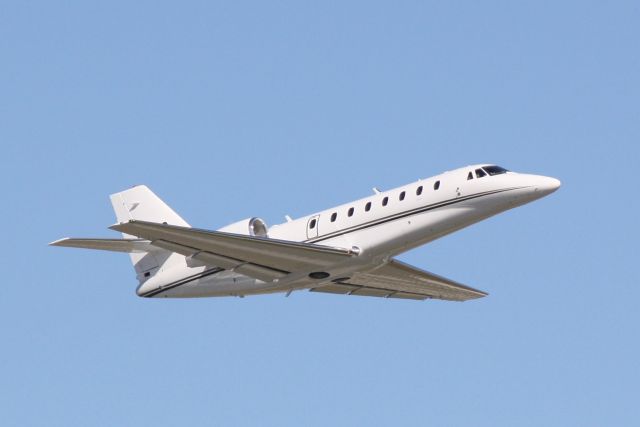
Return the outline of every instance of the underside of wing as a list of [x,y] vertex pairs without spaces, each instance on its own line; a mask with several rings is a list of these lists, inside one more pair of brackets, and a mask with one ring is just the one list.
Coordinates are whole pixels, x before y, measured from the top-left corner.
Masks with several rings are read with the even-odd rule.
[[112,229],[150,241],[152,245],[184,255],[191,259],[205,264],[235,271],[241,274],[267,281],[271,281],[293,272],[306,272],[321,271],[327,267],[344,261],[355,254],[351,250],[318,245],[206,230],[142,221],[133,221],[115,225]]
[[310,291],[341,294],[422,300],[427,299],[438,299],[456,301],[462,301],[484,297],[486,293],[434,274],[395,260],[393,260],[379,268],[365,273],[357,273],[351,278],[327,285],[314,288]]
[[152,251],[153,249],[148,240],[140,239],[113,239],[91,238],[64,238],[53,242],[49,244],[52,246],[68,247],[101,250],[130,253],[139,253]]

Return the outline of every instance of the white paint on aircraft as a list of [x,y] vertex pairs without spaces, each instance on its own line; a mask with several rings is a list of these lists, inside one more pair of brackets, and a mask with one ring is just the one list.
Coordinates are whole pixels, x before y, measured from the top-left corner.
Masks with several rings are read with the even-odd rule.
[[56,241],[50,245],[125,252],[129,253],[139,281],[137,295],[145,297],[194,297],[239,296],[280,292],[290,295],[292,291],[306,289],[316,292],[422,300],[430,298],[461,301],[483,297],[486,293],[398,261],[395,256],[502,212],[546,196],[560,187],[560,181],[549,177],[511,172],[494,165],[472,165],[386,191],[375,190],[371,196],[296,219],[285,216],[287,222],[269,227],[259,218],[248,218],[214,231],[193,228],[143,184],[110,196],[118,223],[109,228],[122,232],[122,239],[91,239],[67,238]]

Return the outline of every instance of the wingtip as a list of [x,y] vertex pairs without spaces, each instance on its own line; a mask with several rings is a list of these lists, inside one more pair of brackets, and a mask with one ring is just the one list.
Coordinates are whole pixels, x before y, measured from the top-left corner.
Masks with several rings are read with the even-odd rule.
[[483,298],[489,295],[489,293],[479,290],[473,288],[469,288],[467,294],[464,298],[460,299],[461,302],[474,300]]
[[476,299],[487,297],[489,294],[490,293],[479,290],[475,290],[475,291],[477,294]]
[[69,237],[65,237],[48,243],[48,246],[62,246],[62,243],[65,241],[69,240]]

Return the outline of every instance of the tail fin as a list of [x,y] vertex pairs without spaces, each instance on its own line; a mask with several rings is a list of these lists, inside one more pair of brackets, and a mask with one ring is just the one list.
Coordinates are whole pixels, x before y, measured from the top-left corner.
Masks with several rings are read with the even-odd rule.
[[169,224],[174,225],[189,227],[189,224],[155,194],[146,185],[139,185],[130,189],[114,194],[110,196],[113,207],[115,211],[118,222],[127,222],[131,219],[162,223],[165,222]]
[[[127,222],[132,219],[189,227],[189,224],[155,194],[146,185],[140,185],[111,195],[110,198],[118,223]],[[158,273],[178,265],[185,265],[185,256],[168,251],[159,249],[144,253],[129,253],[140,284],[144,282]],[[123,233],[123,238],[133,238],[135,237]]]

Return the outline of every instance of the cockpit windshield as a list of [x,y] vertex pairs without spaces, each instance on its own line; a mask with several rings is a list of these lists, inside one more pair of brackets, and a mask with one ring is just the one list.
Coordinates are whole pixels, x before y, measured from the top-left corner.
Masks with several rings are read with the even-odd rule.
[[495,165],[490,165],[492,166],[484,166],[483,168],[488,174],[492,176],[506,173],[509,171],[508,170],[499,166]]

